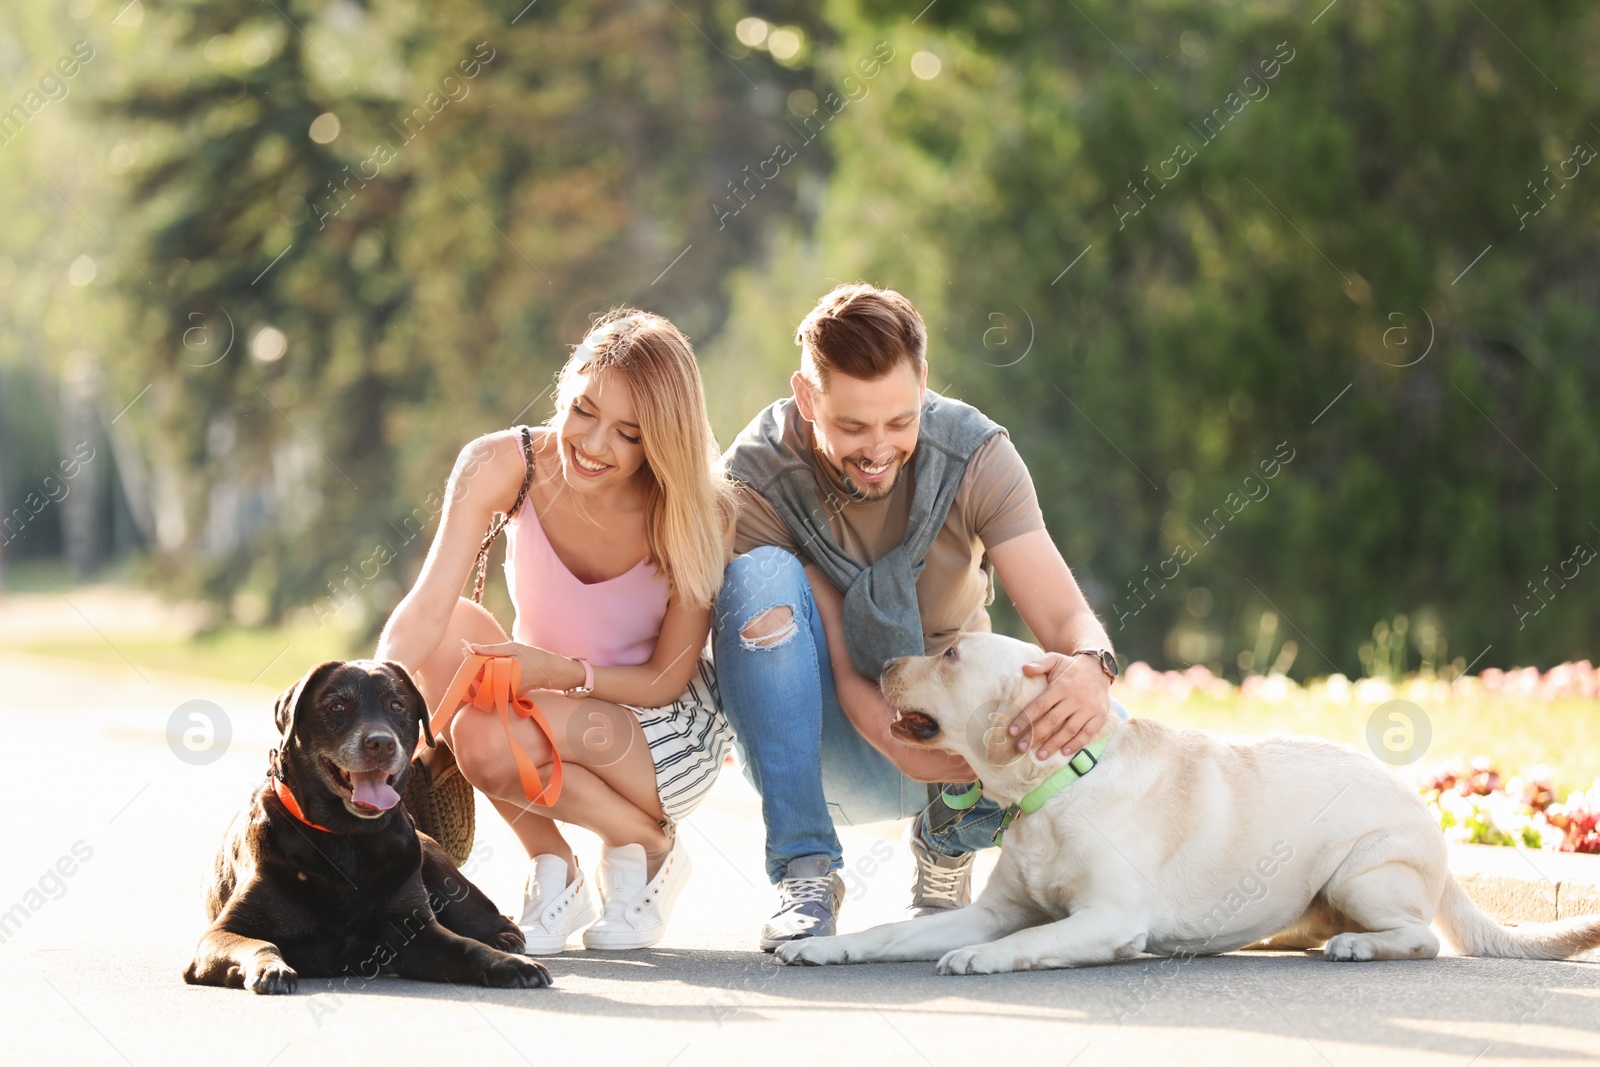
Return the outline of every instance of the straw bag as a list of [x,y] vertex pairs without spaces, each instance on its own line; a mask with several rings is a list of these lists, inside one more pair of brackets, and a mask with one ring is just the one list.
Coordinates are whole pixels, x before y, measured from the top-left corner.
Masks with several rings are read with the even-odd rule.
[[[475,797],[473,789],[462,774],[451,752],[440,737],[434,755],[435,766],[430,770],[419,758],[414,758],[402,800],[418,830],[437,841],[458,866],[465,866],[471,853],[475,834]],[[492,545],[525,501],[533,478],[534,464],[530,428],[522,425],[519,433],[525,464],[525,476],[515,502],[509,512],[495,516],[480,546],[475,568],[473,602],[481,604],[488,558]]]

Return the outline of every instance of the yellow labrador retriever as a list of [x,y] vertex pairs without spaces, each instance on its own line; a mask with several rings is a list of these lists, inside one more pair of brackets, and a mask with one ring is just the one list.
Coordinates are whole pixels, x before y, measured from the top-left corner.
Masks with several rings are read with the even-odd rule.
[[1245,948],[1322,949],[1325,959],[1342,961],[1431,958],[1440,950],[1432,922],[1462,955],[1559,959],[1600,945],[1600,916],[1507,929],[1488,918],[1467,898],[1447,869],[1446,843],[1418,797],[1375,760],[1343,745],[1306,737],[1228,738],[1142,719],[1109,722],[1096,763],[1079,756],[1077,775],[1060,754],[1042,762],[1012,753],[1005,725],[1046,683],[1021,671],[1041,649],[994,633],[971,633],[942,656],[897,659],[882,675],[882,690],[897,712],[896,737],[959,754],[981,775],[983,792],[1006,806],[1028,799],[1005,830],[999,863],[976,903],[964,908],[849,934],[790,942],[776,952],[781,962],[811,964],[937,959],[940,974],[989,973],[1102,964],[1147,953],[1188,957]]

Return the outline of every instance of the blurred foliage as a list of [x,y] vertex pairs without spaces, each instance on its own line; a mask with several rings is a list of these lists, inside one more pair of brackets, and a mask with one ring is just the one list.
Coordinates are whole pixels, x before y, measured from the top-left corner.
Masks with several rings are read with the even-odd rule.
[[[1545,586],[1580,541],[1599,547],[1600,437],[1596,432],[1600,180],[1573,160],[1575,144],[1594,146],[1600,11],[1573,2],[1464,6],[1430,0],[1406,7],[1346,0],[1321,15],[1297,4],[936,3],[908,28],[900,4],[872,3],[843,56],[881,35],[941,60],[935,79],[901,76],[834,144],[839,163],[823,216],[775,270],[738,279],[749,292],[790,293],[794,274],[868,278],[907,291],[931,322],[932,377],[1008,425],[1033,470],[1050,527],[1121,649],[1156,662],[1267,666],[1291,642],[1296,674],[1363,673],[1362,646],[1375,620],[1411,612],[1412,663],[1547,663],[1590,656],[1600,629],[1600,588],[1588,572]],[[813,288],[760,317],[799,318]],[[1284,621],[1264,651],[1257,630],[1265,612]],[[774,329],[772,361],[793,360]],[[1266,479],[1259,464],[1294,455]]]
[[[359,597],[392,603],[408,575],[377,571],[376,557],[419,562],[455,452],[471,437],[518,419],[542,419],[548,382],[593,315],[619,303],[650,302],[696,333],[722,319],[721,274],[753,251],[746,235],[684,249],[748,147],[773,138],[778,104],[809,75],[768,63],[749,74],[729,62],[701,27],[718,25],[709,5],[531,4],[517,19],[484,3],[260,3],[255,0],[153,0],[142,8],[140,35],[165,46],[128,57],[121,83],[102,97],[101,123],[119,139],[110,155],[126,168],[125,212],[117,221],[141,274],[123,279],[135,345],[116,373],[132,389],[153,378],[156,387],[141,413],[155,461],[175,470],[181,531],[160,555],[172,580],[227,607],[244,588],[264,591],[271,620],[293,605]],[[253,493],[277,506],[219,549],[185,552],[224,508]]]
[[[100,370],[106,423],[120,411],[150,469],[152,568],[175,590],[211,598],[223,619],[276,621],[303,605],[319,620],[353,600],[375,621],[416,573],[454,453],[477,433],[547,415],[549,379],[594,312],[631,302],[668,314],[696,339],[721,439],[788,386],[794,325],[829,284],[861,277],[905,291],[929,319],[934,382],[1007,424],[1033,470],[1050,527],[1122,651],[1136,658],[1258,671],[1388,673],[1412,664],[1546,664],[1590,655],[1600,622],[1594,574],[1559,579],[1579,540],[1600,547],[1600,436],[1595,431],[1599,179],[1574,146],[1598,146],[1600,12],[1573,0],[1466,5],[1345,0],[1323,11],[1266,0],[1233,4],[998,3],[670,3],[450,0],[74,0],[8,13],[0,48],[9,105],[79,38],[98,49],[71,89],[0,151],[0,179],[15,217],[0,235],[0,384],[87,358]],[[39,458],[13,444],[32,415],[9,387],[0,399],[0,493],[24,492]]]

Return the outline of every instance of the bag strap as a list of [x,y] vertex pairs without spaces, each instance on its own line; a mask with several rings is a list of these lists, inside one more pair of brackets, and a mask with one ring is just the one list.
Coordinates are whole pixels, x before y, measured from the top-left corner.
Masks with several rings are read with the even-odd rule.
[[[530,698],[520,695],[521,665],[514,657],[492,657],[474,654],[466,657],[439,704],[432,723],[436,735],[441,736],[458,711],[469,706],[498,715],[515,762],[524,794],[531,804],[550,807],[558,800],[562,789],[563,766],[550,724],[540,709]],[[529,720],[545,738],[551,754],[550,781],[541,783],[535,761],[513,735],[508,721],[512,713]]]
[[519,427],[521,446],[525,462],[525,474],[522,484],[512,508],[506,513],[497,514],[491,521],[489,529],[481,543],[475,566],[475,580],[472,601],[481,604],[485,582],[488,558],[492,546],[512,517],[519,512],[528,494],[534,475],[534,457],[531,440],[531,429],[524,425]]

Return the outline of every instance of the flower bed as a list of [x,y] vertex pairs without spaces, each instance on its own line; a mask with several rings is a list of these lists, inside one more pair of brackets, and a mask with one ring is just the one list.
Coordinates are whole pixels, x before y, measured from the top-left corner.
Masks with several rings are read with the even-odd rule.
[[[1300,683],[1282,674],[1250,674],[1237,685],[1199,665],[1180,671],[1157,671],[1141,661],[1128,665],[1113,692],[1134,714],[1224,733],[1290,732],[1320,736],[1368,751],[1370,718],[1388,701],[1407,700],[1423,711],[1431,738],[1409,773],[1450,840],[1600,854],[1600,669],[1585,660],[1548,669],[1485,670],[1477,676],[1418,673],[1399,678],[1374,677],[1352,680],[1337,674]],[[1495,766],[1532,768],[1509,781]],[[1494,759],[1477,755],[1492,744]],[[1592,781],[1587,789],[1571,788]]]
[[1284,700],[1302,696],[1379,702],[1395,698],[1444,700],[1480,697],[1501,697],[1553,701],[1565,699],[1600,699],[1600,668],[1586,661],[1564,663],[1543,672],[1531,667],[1505,671],[1489,668],[1477,675],[1460,675],[1447,680],[1444,676],[1418,673],[1396,680],[1378,677],[1351,680],[1338,674],[1299,683],[1282,674],[1250,674],[1237,686],[1199,664],[1182,671],[1158,671],[1141,661],[1129,664],[1120,680],[1126,690],[1138,694],[1159,694],[1182,701],[1197,693],[1218,698]]
[[1548,768],[1540,767],[1507,782],[1487,757],[1480,756],[1467,763],[1435,768],[1421,775],[1418,789],[1451,842],[1520,846],[1571,852],[1600,853],[1600,778],[1587,791],[1573,790],[1559,803]]

